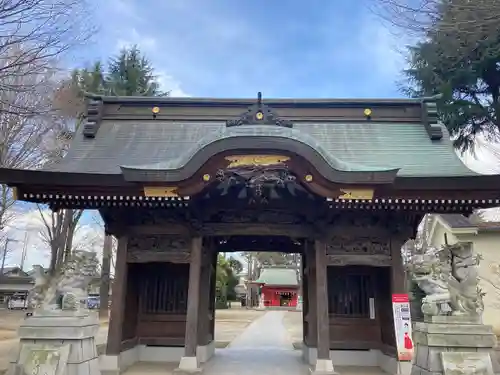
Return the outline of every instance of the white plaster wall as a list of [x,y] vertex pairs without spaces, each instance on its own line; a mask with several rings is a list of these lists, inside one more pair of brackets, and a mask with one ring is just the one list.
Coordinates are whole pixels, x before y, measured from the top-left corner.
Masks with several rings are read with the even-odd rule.
[[433,237],[431,240],[432,246],[438,249],[442,247],[445,243],[445,233],[449,244],[453,244],[457,242],[458,241],[457,237],[447,230],[447,228],[445,227],[438,221],[435,228],[433,233]]
[[473,241],[476,253],[480,254],[482,258],[479,265],[480,287],[483,292],[486,293],[483,299],[485,306],[485,310],[483,316],[483,322],[493,326],[495,334],[500,335],[500,233],[479,233]]

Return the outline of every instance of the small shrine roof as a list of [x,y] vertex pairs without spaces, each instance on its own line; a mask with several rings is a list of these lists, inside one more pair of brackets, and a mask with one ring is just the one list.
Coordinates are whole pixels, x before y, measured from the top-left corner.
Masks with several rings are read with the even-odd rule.
[[264,284],[270,286],[298,286],[297,271],[291,268],[263,268],[261,272],[260,277],[253,283]]
[[475,222],[471,220],[463,215],[459,214],[439,214],[440,218],[452,229],[476,228],[479,232],[500,231],[500,222],[496,221],[483,221]]

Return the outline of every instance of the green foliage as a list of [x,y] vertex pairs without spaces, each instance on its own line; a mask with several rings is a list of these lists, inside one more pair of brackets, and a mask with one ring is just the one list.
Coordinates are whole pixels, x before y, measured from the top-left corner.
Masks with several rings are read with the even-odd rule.
[[72,82],[75,85],[83,92],[102,93],[106,93],[106,82],[105,73],[101,62],[97,61],[89,68],[77,69],[73,71],[71,76]]
[[290,254],[278,252],[250,252],[242,254],[248,259],[251,255],[255,260],[256,259],[258,263],[264,266],[271,266],[275,265],[277,266],[292,265],[296,265],[297,261],[297,257],[296,254]]
[[112,95],[121,96],[165,96],[169,94],[160,91],[157,76],[154,75],[154,70],[150,62],[139,50],[136,45],[130,48],[125,48],[120,51],[117,56],[111,58],[108,66],[108,70],[106,78],[106,85]]
[[[428,31],[426,40],[419,43],[409,49],[409,67],[405,72],[408,82],[405,92],[414,97],[431,96],[437,94],[443,94],[442,98],[438,103],[440,119],[450,132],[454,140],[454,144],[460,151],[473,150],[473,145],[477,135],[482,134],[488,139],[498,139],[500,127],[500,31],[494,36],[477,33],[473,40],[467,40],[468,45],[463,45],[457,41],[454,33],[450,31],[443,32],[439,27],[439,21],[433,29]],[[446,7],[442,8],[442,18],[447,19]]]
[[106,69],[100,61],[98,61],[88,68],[77,69],[72,72],[71,79],[74,86],[79,90],[80,94],[84,92],[114,96],[166,96],[170,93],[160,91],[157,76],[154,75],[154,69],[149,60],[140,51],[136,46],[122,49],[117,55],[110,58]]
[[228,262],[231,269],[235,275],[241,273],[243,269],[243,266],[241,262],[231,256],[230,258],[229,256]]
[[242,269],[241,263],[232,257],[228,259],[222,254],[218,254],[216,274],[216,301],[226,301],[220,303],[224,304],[228,301],[236,300],[236,294],[234,290],[235,286],[238,284],[238,280],[236,276],[236,273],[232,267],[236,267]]

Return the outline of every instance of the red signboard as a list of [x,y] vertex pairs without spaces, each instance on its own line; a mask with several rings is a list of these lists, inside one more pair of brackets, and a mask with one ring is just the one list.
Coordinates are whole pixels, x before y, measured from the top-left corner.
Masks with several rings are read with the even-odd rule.
[[411,320],[409,297],[408,294],[393,294],[392,297],[393,313],[395,333],[398,356],[398,361],[411,361],[413,357],[412,325]]

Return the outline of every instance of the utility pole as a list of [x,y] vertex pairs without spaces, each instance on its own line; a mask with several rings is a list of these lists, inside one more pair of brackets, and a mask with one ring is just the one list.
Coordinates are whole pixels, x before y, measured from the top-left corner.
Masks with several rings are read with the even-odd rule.
[[20,270],[23,271],[24,271],[24,265],[26,258],[27,253],[28,237],[28,232],[26,232],[23,244],[23,249],[20,266]]

